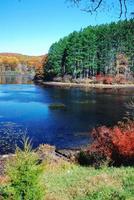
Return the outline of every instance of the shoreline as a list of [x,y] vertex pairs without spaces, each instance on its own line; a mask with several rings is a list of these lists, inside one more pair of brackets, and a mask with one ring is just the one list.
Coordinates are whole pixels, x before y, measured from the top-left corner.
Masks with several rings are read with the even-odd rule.
[[[38,151],[36,153],[38,154],[39,158],[39,159],[41,162],[45,160],[46,160],[47,156],[48,157],[52,159],[50,160],[57,161],[61,159],[64,160],[68,162],[72,162],[74,158],[75,155],[80,152],[80,149],[73,150],[71,149],[54,149],[51,151],[52,150],[48,151],[46,149],[46,152],[42,152]],[[10,154],[6,153],[8,154],[1,154],[0,157],[0,178],[5,176],[5,170],[6,162],[10,159],[14,157],[15,157],[15,153],[8,153]],[[51,145],[50,147],[52,147]]]
[[125,88],[134,88],[134,84],[112,84],[114,85],[110,84],[91,84],[87,83],[89,84],[83,83],[72,83],[56,82],[47,82],[40,80],[36,81],[35,82],[35,83],[41,85],[46,86],[50,86],[65,87],[77,87],[92,88],[107,89],[111,89],[116,88],[114,89],[118,88],[116,89]]

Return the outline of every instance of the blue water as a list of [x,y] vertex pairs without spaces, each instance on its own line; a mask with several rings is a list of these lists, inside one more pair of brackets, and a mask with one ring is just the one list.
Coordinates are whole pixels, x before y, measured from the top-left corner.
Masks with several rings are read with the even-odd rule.
[[[14,152],[16,142],[20,146],[20,141],[24,135],[28,136],[32,139],[33,147],[37,147],[40,143],[47,143],[54,145],[58,148],[73,148],[82,146],[89,143],[91,139],[90,134],[91,129],[99,125],[111,125],[115,124],[119,119],[120,121],[126,112],[125,103],[132,97],[134,90],[132,89],[109,90],[105,89],[102,90],[98,89],[83,89],[83,90],[79,88],[65,89],[54,87],[43,87],[32,84],[2,84],[0,87],[0,152],[1,154],[5,153]],[[53,110],[48,107],[52,103],[63,103],[66,105],[66,109],[57,110]]]

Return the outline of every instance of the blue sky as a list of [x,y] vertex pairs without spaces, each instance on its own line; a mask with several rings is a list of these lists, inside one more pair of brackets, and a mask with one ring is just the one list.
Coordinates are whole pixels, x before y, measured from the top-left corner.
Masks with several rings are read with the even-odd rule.
[[98,16],[98,14],[90,16],[90,14],[80,11],[81,10],[69,4],[70,3],[65,3],[65,0],[5,0],[0,0],[0,52],[12,52],[21,53],[29,55],[41,55],[47,53],[49,48],[53,42],[57,41],[61,38],[67,35],[75,30],[79,30],[89,25],[94,25],[103,23],[107,23],[113,21],[118,20],[118,13],[113,9],[109,14],[102,11]]

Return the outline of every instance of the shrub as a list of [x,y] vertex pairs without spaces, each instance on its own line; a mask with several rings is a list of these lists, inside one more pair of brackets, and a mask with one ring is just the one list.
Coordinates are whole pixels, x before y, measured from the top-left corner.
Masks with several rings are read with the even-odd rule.
[[113,77],[107,76],[103,79],[103,84],[113,84],[114,82],[114,81]]
[[37,154],[33,151],[31,150],[31,146],[27,139],[26,141],[25,139],[24,146],[24,150],[21,150],[21,149],[17,147],[16,152],[14,158],[10,159],[7,164],[7,174],[9,178],[9,184],[6,188],[6,193],[8,194],[8,198],[6,199],[23,200],[42,200],[44,196],[44,188],[42,184],[41,183],[41,178],[43,170],[42,166],[38,164],[38,158]]
[[127,82],[127,81],[124,75],[116,75],[115,79],[115,83],[120,84],[126,84]]
[[105,158],[104,154],[100,153],[100,154],[96,152],[91,152],[89,155],[87,152],[81,151],[78,155],[77,159],[78,159],[79,164],[85,166],[91,165],[95,167],[95,168],[99,168],[106,160],[106,156]]
[[94,153],[97,156],[99,156],[100,155],[110,161],[112,161],[109,163],[114,163],[114,165],[133,165],[134,163],[134,121],[130,121],[130,120],[125,123],[123,122],[112,128],[109,128],[105,126],[99,127],[93,130],[91,134],[93,138],[93,142],[90,146],[86,151],[85,153],[88,154],[88,159],[89,161],[89,156],[90,158],[91,156],[90,161]]
[[104,75],[96,75],[96,78],[95,83],[102,84],[104,79]]

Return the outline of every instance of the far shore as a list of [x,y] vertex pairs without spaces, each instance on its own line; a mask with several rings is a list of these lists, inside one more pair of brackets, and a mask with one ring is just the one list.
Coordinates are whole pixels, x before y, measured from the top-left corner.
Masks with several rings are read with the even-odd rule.
[[68,83],[64,82],[52,82],[54,81],[50,82],[46,82],[41,80],[37,80],[39,81],[36,81],[36,83],[42,85],[46,86],[50,86],[65,87],[79,87],[94,88],[103,88],[101,89],[106,88],[106,89],[111,88],[134,88],[134,84],[99,84],[89,83],[91,84],[87,83],[72,83],[66,82]]

